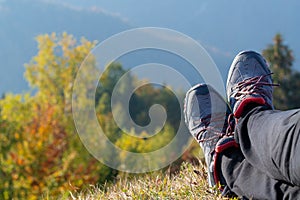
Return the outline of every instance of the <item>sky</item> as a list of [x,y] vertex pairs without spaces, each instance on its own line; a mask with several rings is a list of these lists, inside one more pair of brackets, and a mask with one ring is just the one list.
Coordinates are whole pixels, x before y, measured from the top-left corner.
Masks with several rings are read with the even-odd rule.
[[[207,47],[211,51],[228,57],[232,57],[242,50],[250,48],[255,50],[260,51],[267,45],[272,42],[272,37],[277,33],[282,33],[286,43],[294,50],[296,55],[300,54],[300,42],[296,39],[300,32],[298,24],[300,17],[298,10],[300,6],[300,2],[296,0],[266,0],[262,1],[258,0],[249,1],[245,0],[192,0],[182,1],[166,0],[162,1],[144,0],[128,0],[124,1],[120,0],[109,1],[105,0],[43,0],[49,2],[53,2],[67,6],[81,8],[91,8],[98,10],[119,18],[133,27],[154,26],[169,28],[183,32]],[[297,68],[300,63],[296,58]],[[258,42],[252,42],[256,37]]]
[[[225,80],[229,66],[235,55],[242,50],[249,49],[260,52],[270,44],[276,33],[282,33],[285,43],[293,50],[295,59],[294,68],[300,71],[300,42],[298,38],[300,34],[299,22],[300,18],[300,0],[255,0],[251,1],[243,0],[188,0],[184,1],[170,0],[157,1],[151,0],[40,0],[14,0],[15,2],[22,1],[32,5],[43,2],[45,11],[49,6],[56,5],[62,12],[71,10],[78,14],[78,20],[83,14],[90,13],[98,14],[115,19],[118,23],[109,24],[102,21],[99,27],[96,21],[89,21],[79,20],[81,24],[72,24],[72,28],[62,27],[69,23],[63,21],[68,17],[60,16],[48,16],[37,15],[35,11],[28,12],[26,6],[22,9],[12,9],[5,7],[6,3],[12,0],[0,0],[0,21],[3,30],[8,24],[9,29],[17,33],[10,33],[0,30],[0,59],[2,60],[0,79],[0,93],[7,92],[18,92],[26,90],[28,87],[23,77],[24,69],[23,64],[29,61],[36,53],[35,35],[57,31],[70,30],[72,34],[88,37],[88,39],[102,41],[112,35],[117,33],[121,30],[139,27],[157,27],[168,28],[184,33],[200,43],[211,55]],[[94,28],[97,33],[106,32],[102,36],[96,37],[92,33]],[[32,21],[27,24],[22,23],[23,17]],[[9,51],[5,52],[6,47],[1,45],[9,45]],[[16,27],[18,20],[22,27]],[[85,31],[84,26],[91,24]],[[120,25],[124,26],[122,28],[114,27]],[[47,26],[47,22],[52,25]],[[7,57],[8,62],[4,62]]]

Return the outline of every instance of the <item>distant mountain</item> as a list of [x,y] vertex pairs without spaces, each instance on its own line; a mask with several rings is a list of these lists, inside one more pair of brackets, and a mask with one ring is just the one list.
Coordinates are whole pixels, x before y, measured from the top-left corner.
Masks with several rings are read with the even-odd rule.
[[250,49],[260,51],[270,44],[275,34],[281,32],[286,43],[294,52],[296,59],[294,67],[300,71],[300,41],[298,38],[300,34],[300,28],[299,24],[300,14],[299,10],[300,4],[300,0],[291,0],[287,1],[283,0],[254,0],[250,1],[244,0],[189,0],[183,1],[165,0],[161,1],[143,0],[128,0],[124,1],[120,0],[111,1],[103,0],[46,0],[49,1],[64,3],[81,7],[98,7],[127,19],[129,23],[139,26],[156,26],[174,29],[182,32],[197,40],[210,52],[225,78],[228,67],[235,54],[244,49]]
[[[162,1],[142,0],[128,0],[124,1],[120,0],[111,1],[103,0],[44,0],[42,1],[63,3],[80,7],[97,7],[112,13],[118,14],[122,17],[127,18],[129,22],[137,26],[159,26],[173,29],[184,32],[201,41],[213,45],[224,44],[225,48],[224,51],[229,50],[236,46],[242,48],[257,46],[262,43],[264,45],[271,41],[273,35],[278,32],[281,32],[292,46],[298,46],[299,43],[295,36],[299,35],[300,28],[297,24],[300,18],[300,13],[298,12],[300,5],[300,1],[296,0],[291,0],[287,1],[283,0],[254,0],[250,1],[244,0],[190,0],[182,1],[166,0]],[[293,42],[297,42],[297,45],[293,45]]]
[[131,27],[121,19],[116,16],[112,16],[104,13],[99,10],[78,9],[70,7],[54,4],[30,0],[10,0],[0,3],[0,59],[1,63],[0,67],[1,71],[0,76],[0,94],[6,92],[20,92],[28,88],[27,84],[23,78],[24,69],[23,64],[29,62],[32,56],[36,55],[37,49],[37,45],[34,39],[37,35],[41,34],[54,32],[61,33],[65,31],[79,38],[83,36],[90,40],[96,40],[101,41],[112,35]]
[[32,56],[36,54],[36,44],[33,38],[39,34],[66,31],[78,37],[84,36],[91,40],[101,41],[114,34],[133,27],[154,26],[169,28],[185,33],[201,43],[211,55],[219,68],[222,75],[226,80],[227,71],[235,54],[244,49],[250,49],[260,51],[270,44],[274,35],[280,31],[286,43],[293,51],[296,59],[294,67],[300,70],[300,41],[298,37],[300,33],[300,28],[297,24],[300,18],[300,0],[266,0],[262,1],[256,0],[251,1],[241,0],[192,0],[182,1],[166,0],[162,1],[142,0],[117,0],[113,1],[99,0],[0,0],[0,58],[1,62],[0,85],[0,93],[10,91],[19,92],[27,88],[23,79],[23,63],[28,62]]

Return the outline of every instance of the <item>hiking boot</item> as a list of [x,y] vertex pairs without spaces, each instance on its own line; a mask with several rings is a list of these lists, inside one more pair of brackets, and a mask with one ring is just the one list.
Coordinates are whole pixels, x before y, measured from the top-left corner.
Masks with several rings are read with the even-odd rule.
[[[215,149],[221,152],[223,149],[222,147],[216,148],[217,144],[223,136],[227,133],[233,132],[232,124],[234,120],[228,120],[231,113],[230,109],[228,105],[219,93],[210,86],[205,84],[198,84],[190,89],[186,94],[184,105],[184,112],[185,122],[190,132],[200,145],[203,151],[208,170],[208,181],[210,186],[214,186],[219,183],[220,172],[215,172],[216,165],[214,162],[215,153]],[[221,142],[219,146],[221,145],[230,147],[229,143],[227,142]]]
[[235,117],[240,118],[243,113],[246,109],[246,106],[251,105],[255,106],[258,105],[265,105],[269,109],[273,109],[272,94],[274,85],[272,81],[271,74],[272,74],[265,60],[259,53],[252,51],[243,51],[238,54],[234,59],[229,71],[227,82],[227,94],[228,100],[233,111]]

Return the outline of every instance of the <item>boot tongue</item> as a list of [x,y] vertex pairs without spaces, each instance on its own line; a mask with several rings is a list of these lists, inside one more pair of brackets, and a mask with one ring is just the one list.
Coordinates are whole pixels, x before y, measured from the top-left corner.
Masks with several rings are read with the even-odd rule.
[[207,86],[205,85],[203,85],[201,89],[202,90],[196,90],[196,95],[207,95],[209,92],[209,90]]

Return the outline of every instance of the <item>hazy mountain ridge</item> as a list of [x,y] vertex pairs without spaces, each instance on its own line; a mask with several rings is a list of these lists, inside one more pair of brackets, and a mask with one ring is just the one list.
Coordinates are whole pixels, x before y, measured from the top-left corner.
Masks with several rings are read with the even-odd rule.
[[296,61],[294,65],[296,69],[300,69],[300,41],[298,37],[300,29],[297,25],[300,14],[297,10],[300,5],[300,1],[292,0],[287,3],[283,0],[249,1],[231,0],[233,1],[221,0],[216,1],[206,0],[201,1],[195,0],[190,0],[183,2],[175,2],[171,0],[166,0],[162,2],[154,2],[149,0],[141,1],[133,0],[113,2],[102,0],[5,0],[1,0],[0,5],[0,55],[2,72],[0,76],[0,93],[11,91],[19,92],[27,88],[23,79],[23,64],[28,61],[37,51],[34,39],[35,35],[53,32],[61,32],[66,31],[78,37],[84,36],[88,39],[101,41],[116,33],[133,27],[150,26],[156,26],[174,29],[190,36],[201,43],[211,55],[225,80],[228,68],[235,54],[244,49],[250,49],[260,51],[270,44],[274,35],[278,32],[282,33],[285,43],[293,50]]
[[90,40],[96,40],[100,41],[112,35],[129,28],[129,25],[120,19],[116,17],[104,14],[100,12],[93,12],[90,10],[85,9],[79,10],[69,8],[65,6],[61,6],[54,4],[45,3],[32,0],[11,0],[2,2],[0,16],[0,40],[1,44],[0,49],[1,68],[0,81],[0,93],[7,92],[19,92],[27,88],[26,82],[24,81],[23,76],[24,69],[23,64],[29,62],[31,57],[35,55],[37,50],[36,43],[34,39],[37,35],[41,34],[54,32],[61,33],[65,31],[79,38],[83,36]]

